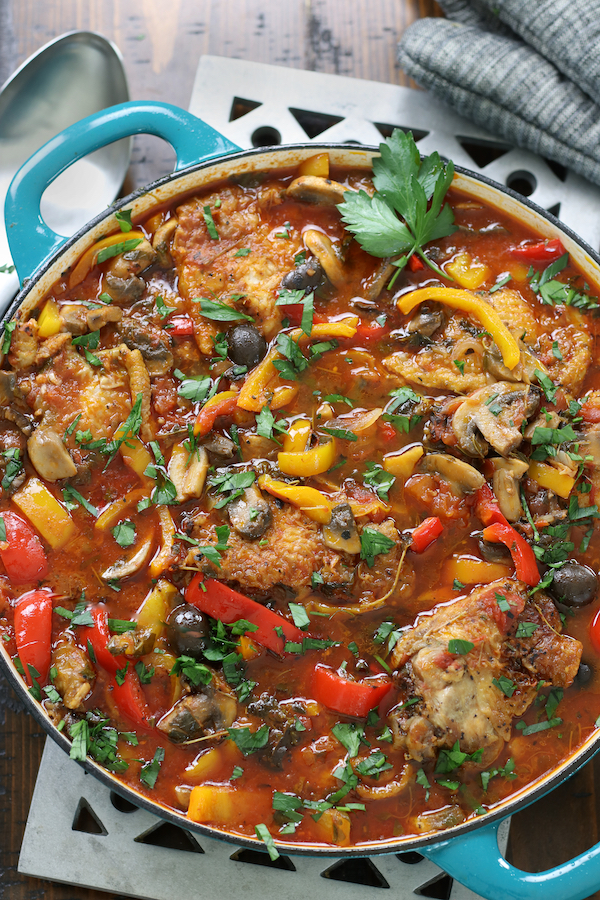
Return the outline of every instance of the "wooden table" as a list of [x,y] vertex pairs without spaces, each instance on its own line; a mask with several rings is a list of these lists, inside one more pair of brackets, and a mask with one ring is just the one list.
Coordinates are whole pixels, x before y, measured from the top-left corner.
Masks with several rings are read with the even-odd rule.
[[[116,42],[123,54],[132,98],[170,101],[187,109],[199,56],[207,53],[399,84],[411,83],[395,65],[396,42],[406,27],[419,16],[441,14],[433,0],[168,0],[43,0],[0,0],[0,84],[29,55],[54,37],[74,29],[97,30]],[[43,896],[49,900],[101,900],[106,894],[27,878],[16,873],[17,860],[45,736],[34,720],[20,709],[8,686],[0,680],[0,897],[6,900],[31,900]],[[600,756],[562,787],[513,818],[509,852],[510,861],[524,869],[536,872],[566,860],[597,842],[599,798],[594,787],[600,780]],[[157,138],[137,137],[126,190],[147,183],[166,172],[164,145]]]

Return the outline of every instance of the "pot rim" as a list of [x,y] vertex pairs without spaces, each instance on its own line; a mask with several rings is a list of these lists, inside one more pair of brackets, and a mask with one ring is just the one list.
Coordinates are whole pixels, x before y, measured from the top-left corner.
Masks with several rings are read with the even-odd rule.
[[[600,750],[600,730],[591,733],[584,743],[554,768],[486,812],[481,817],[444,830],[345,847],[333,847],[317,844],[292,844],[273,835],[278,852],[286,855],[328,857],[360,857],[406,852],[449,841],[477,829],[492,826],[539,799],[575,773]],[[0,318],[0,324],[16,315],[32,292],[61,258],[100,224],[128,205],[148,196],[157,190],[203,170],[244,159],[295,151],[310,155],[322,150],[336,153],[353,152],[358,156],[351,166],[366,167],[380,151],[375,145],[361,145],[315,141],[254,148],[207,159],[163,176],[149,184],[138,188],[100,213],[65,241],[34,272]],[[89,757],[76,761],[106,786],[137,806],[186,830],[256,850],[265,851],[265,844],[257,837],[240,835],[189,820],[186,815],[152,800],[118,778]],[[600,292],[600,254],[554,215],[526,197],[484,175],[460,166],[454,166],[459,180],[482,185],[498,195],[496,201],[504,195],[536,217],[546,221],[552,227],[549,232],[557,232],[582,253],[576,253],[579,265],[586,266],[586,255],[598,268],[594,279],[587,273]],[[41,705],[32,697],[3,645],[0,654],[0,666],[28,711],[32,713],[47,734],[68,754],[72,745],[70,740],[52,723]],[[468,184],[459,183],[456,187],[469,194]],[[493,198],[485,197],[491,206],[500,206]],[[510,215],[517,216],[513,210],[507,210]]]

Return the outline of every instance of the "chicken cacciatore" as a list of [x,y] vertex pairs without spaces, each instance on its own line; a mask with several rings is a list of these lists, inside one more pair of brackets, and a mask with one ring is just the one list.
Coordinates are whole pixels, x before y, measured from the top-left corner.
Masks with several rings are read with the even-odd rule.
[[90,757],[137,791],[195,823],[263,840],[274,857],[278,839],[302,845],[353,846],[436,832],[476,818],[555,767],[590,736],[600,715],[597,492],[600,485],[600,381],[597,343],[600,301],[558,239],[543,238],[506,214],[452,188],[453,170],[435,155],[421,161],[412,138],[397,131],[383,146],[372,171],[330,168],[327,152],[317,153],[298,168],[233,177],[132,221],[128,208],[46,294],[37,307],[4,324],[0,378],[0,632],[8,655],[49,719],[70,739],[73,759]]

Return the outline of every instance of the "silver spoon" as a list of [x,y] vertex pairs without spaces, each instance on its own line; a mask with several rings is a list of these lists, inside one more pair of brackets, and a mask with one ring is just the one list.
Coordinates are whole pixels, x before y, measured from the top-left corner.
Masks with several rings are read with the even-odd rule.
[[[84,31],[68,32],[48,43],[22,64],[0,89],[0,316],[19,289],[17,274],[12,272],[3,214],[5,196],[13,176],[24,162],[43,144],[65,128],[93,113],[129,99],[129,92],[121,54],[114,44],[99,34]],[[68,237],[111,203],[117,196],[129,165],[130,138],[100,149],[72,166],[52,183],[42,197],[41,212],[49,226],[59,233]]]

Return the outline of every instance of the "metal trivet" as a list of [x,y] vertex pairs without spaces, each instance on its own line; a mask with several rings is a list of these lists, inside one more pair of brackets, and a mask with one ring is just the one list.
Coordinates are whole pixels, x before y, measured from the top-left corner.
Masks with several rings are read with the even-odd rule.
[[[416,895],[444,900],[477,900],[477,896],[444,873],[439,867],[414,852],[360,859],[307,858],[282,856],[272,863],[267,854],[203,836],[195,836],[123,800],[73,762],[52,740],[47,740],[33,797],[19,860],[19,873],[150,900],[192,900],[264,900],[268,897],[301,900],[327,892],[328,900],[366,900],[372,889],[393,888],[396,900],[408,900]],[[508,823],[502,824],[500,846],[504,853],[508,836]]]
[[[151,900],[204,897],[214,900],[249,900],[271,896],[300,900],[325,890],[332,900],[364,900],[371,888],[393,888],[398,900],[406,900],[417,895],[444,900],[477,900],[476,896],[417,853],[340,860],[290,857],[271,863],[267,854],[204,837],[199,838],[123,801],[83,770],[48,739],[42,760],[19,859],[20,873]],[[243,148],[319,140],[376,144],[398,126],[412,130],[423,154],[438,150],[461,166],[480,172],[525,194],[560,218],[595,248],[600,248],[600,189],[560,166],[502,142],[453,113],[425,93],[398,86],[205,55],[200,60],[189,109]],[[500,828],[500,850],[505,851],[509,827],[508,820]]]

